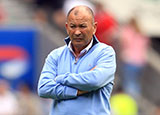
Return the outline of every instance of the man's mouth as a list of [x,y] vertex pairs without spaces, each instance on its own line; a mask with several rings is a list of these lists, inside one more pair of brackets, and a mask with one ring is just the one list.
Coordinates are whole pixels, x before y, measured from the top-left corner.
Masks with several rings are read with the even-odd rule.
[[79,42],[83,40],[83,38],[82,38],[77,37],[73,39],[78,42]]

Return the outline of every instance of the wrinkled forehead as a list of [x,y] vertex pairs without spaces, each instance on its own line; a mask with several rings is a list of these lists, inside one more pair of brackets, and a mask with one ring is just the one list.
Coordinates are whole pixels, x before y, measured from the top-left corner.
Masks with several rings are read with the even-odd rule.
[[70,21],[74,19],[77,20],[87,20],[85,21],[89,20],[87,21],[92,21],[93,17],[92,12],[90,11],[91,10],[86,7],[74,7],[76,8],[72,9],[68,16],[68,21]]
[[89,12],[87,8],[88,7],[75,7],[72,11],[71,13],[75,15],[84,14],[89,14]]

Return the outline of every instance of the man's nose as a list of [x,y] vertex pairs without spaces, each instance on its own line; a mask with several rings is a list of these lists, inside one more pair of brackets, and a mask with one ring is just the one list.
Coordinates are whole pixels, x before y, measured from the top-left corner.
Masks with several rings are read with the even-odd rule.
[[81,32],[78,28],[76,31],[75,29],[75,35],[77,35],[77,36],[81,34]]

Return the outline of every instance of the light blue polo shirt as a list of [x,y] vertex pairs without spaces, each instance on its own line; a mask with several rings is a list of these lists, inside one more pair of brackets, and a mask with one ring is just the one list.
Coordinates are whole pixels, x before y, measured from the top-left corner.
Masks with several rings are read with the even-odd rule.
[[[67,45],[63,46],[52,51],[47,57],[39,79],[38,88],[38,92],[39,96],[46,98],[52,98],[53,102],[51,110],[50,115],[110,115],[110,103],[109,101],[113,86],[115,72],[116,70],[116,62],[115,53],[112,47],[105,44],[99,42],[95,36],[93,36],[93,43],[91,43],[91,47],[89,49],[84,55],[79,57],[78,61],[75,64],[75,57],[68,47],[69,41],[70,43],[70,39],[68,36],[65,40]],[[77,90],[88,91],[85,95],[77,96]],[[92,67],[95,69],[91,71]]]

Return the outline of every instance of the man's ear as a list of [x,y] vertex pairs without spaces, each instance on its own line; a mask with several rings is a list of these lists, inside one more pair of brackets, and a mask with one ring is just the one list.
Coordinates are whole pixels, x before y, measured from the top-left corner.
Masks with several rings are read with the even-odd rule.
[[65,25],[67,33],[68,34],[69,34],[68,31],[68,23],[66,21]]
[[93,24],[94,28],[93,34],[95,34],[97,29],[97,22],[94,22],[94,26]]

